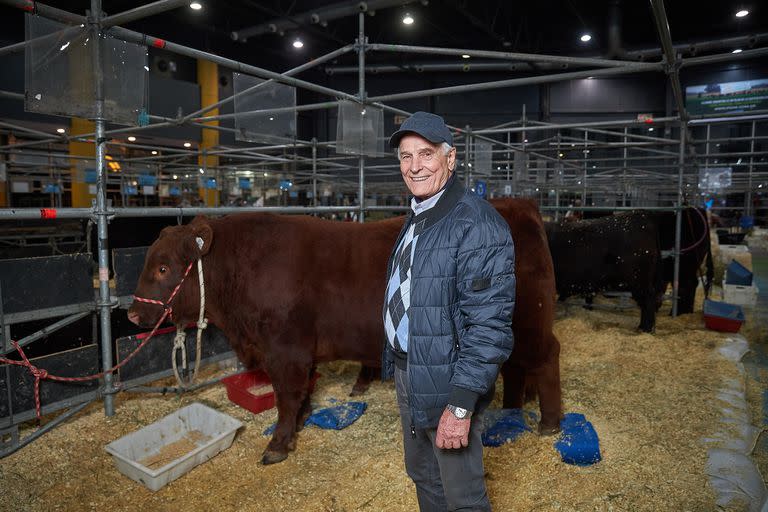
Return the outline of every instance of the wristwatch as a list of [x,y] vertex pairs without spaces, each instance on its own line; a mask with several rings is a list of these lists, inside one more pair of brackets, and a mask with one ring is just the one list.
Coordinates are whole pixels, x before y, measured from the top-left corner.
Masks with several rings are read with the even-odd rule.
[[472,416],[472,411],[468,411],[467,409],[448,404],[445,408],[452,413],[457,419],[468,419]]

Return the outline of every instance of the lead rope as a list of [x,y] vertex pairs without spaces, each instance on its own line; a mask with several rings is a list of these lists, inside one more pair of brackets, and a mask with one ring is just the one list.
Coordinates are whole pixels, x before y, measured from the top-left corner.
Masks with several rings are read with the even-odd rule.
[[204,317],[205,305],[205,288],[202,264],[200,257],[197,262],[200,291],[200,304],[199,315],[197,325],[195,363],[193,375],[189,381],[185,382],[178,372],[176,352],[181,351],[182,368],[185,373],[187,369],[186,338],[186,334],[182,325],[177,324],[177,331],[174,340],[172,355],[172,364],[175,377],[180,387],[185,388],[189,387],[197,378],[201,360],[202,346],[202,333],[207,327],[208,320]]

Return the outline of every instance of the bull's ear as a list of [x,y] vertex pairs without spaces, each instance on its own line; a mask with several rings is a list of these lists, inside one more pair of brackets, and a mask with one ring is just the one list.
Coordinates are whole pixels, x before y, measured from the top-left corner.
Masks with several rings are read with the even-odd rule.
[[210,225],[207,221],[198,223],[193,227],[193,231],[197,248],[199,249],[201,256],[207,254],[211,247],[213,240],[213,231]]

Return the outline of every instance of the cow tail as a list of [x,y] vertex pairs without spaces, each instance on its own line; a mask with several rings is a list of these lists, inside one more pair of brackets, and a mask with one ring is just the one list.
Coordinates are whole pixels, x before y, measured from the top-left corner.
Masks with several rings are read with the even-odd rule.
[[[705,298],[709,298],[709,294],[714,277],[714,268],[712,254],[710,237],[708,235],[707,239],[706,274],[706,280],[704,286]],[[708,231],[710,226],[707,226]]]

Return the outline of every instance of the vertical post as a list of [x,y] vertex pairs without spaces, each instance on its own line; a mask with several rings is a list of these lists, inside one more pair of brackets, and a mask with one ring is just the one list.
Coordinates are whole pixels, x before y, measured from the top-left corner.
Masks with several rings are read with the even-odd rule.
[[315,208],[317,205],[317,142],[317,138],[313,137],[311,140],[312,144],[312,185],[313,199],[312,203]]
[[627,163],[628,149],[627,145],[628,141],[628,127],[625,126],[623,132],[624,130],[624,135],[623,140],[624,144],[623,153],[622,180],[622,206],[625,207],[626,206],[627,184],[626,176],[627,170]]
[[470,170],[470,157],[471,135],[471,128],[469,125],[465,125],[465,151],[464,174],[465,184],[466,188],[470,188],[471,173]]
[[[100,314],[102,366],[104,371],[110,369],[113,361],[111,329],[111,302],[109,286],[108,245],[106,190],[107,177],[104,166],[105,158],[105,127],[103,90],[104,92],[101,46],[101,0],[91,0],[91,13],[90,25],[93,44],[92,51],[96,113],[95,120],[97,181],[96,208],[95,214],[97,223],[98,240],[99,288],[99,300],[98,305]],[[104,376],[104,400],[105,416],[114,416],[113,376],[110,372]]]
[[685,144],[687,124],[684,120],[680,120],[680,138],[678,166],[678,186],[676,208],[674,265],[673,278],[673,297],[672,316],[676,318],[678,309],[679,272],[680,258],[681,232],[682,220],[683,196],[683,180],[685,161]]
[[[587,162],[587,156],[585,153],[584,158],[584,176],[581,181],[581,206],[587,206],[587,166],[590,162]],[[588,134],[587,130],[584,130],[584,146],[586,147]],[[560,141],[560,135],[558,132],[557,136],[557,140]]]
[[754,154],[755,144],[756,122],[753,120],[751,124],[751,130],[750,153],[748,173],[748,184],[745,199],[745,215],[754,215],[752,202],[752,182],[753,174]]
[[[365,106],[364,102],[365,98],[365,45],[368,43],[365,37],[364,26],[365,13],[361,12],[358,14],[359,22],[359,30],[357,43],[358,49],[358,81],[359,89],[358,93],[361,104],[362,111],[365,112]],[[363,224],[365,207],[364,186],[365,182],[364,165],[365,161],[364,152],[364,121],[361,115],[360,124],[360,144],[359,167],[359,188],[358,192],[359,202],[359,222]]]

